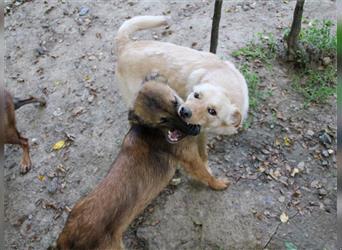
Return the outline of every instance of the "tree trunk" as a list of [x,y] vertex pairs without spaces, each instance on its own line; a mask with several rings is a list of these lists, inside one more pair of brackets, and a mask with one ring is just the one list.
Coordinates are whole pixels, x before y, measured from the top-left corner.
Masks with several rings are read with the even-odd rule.
[[218,41],[219,29],[219,25],[221,16],[222,0],[215,0],[214,14],[212,24],[211,34],[210,47],[210,52],[215,54],[216,52]]
[[298,43],[298,39],[301,29],[301,25],[303,10],[305,0],[297,0],[294,12],[292,25],[291,28],[290,32],[287,38],[287,44],[288,48],[287,53],[288,60],[293,61],[296,56],[297,51],[299,47]]

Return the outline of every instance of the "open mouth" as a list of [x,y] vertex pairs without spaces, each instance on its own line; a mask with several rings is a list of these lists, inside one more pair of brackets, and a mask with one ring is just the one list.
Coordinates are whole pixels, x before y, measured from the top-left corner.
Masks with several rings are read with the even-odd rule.
[[176,143],[180,141],[187,136],[185,135],[187,134],[185,134],[179,130],[175,129],[170,129],[167,134],[167,140],[171,143]]
[[173,128],[167,131],[167,139],[169,143],[176,143],[180,141],[186,137],[188,135],[192,135],[194,136],[199,134],[200,130],[200,125],[191,124],[187,124],[186,128],[187,132],[188,133],[185,133],[177,129]]

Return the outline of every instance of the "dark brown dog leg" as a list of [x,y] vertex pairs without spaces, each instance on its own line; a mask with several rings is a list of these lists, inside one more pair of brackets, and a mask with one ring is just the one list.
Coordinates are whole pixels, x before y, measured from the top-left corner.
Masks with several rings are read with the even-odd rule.
[[221,190],[225,189],[229,187],[230,183],[227,178],[217,178],[211,174],[211,171],[207,163],[204,163],[199,157],[196,159],[190,159],[186,161],[182,161],[181,163],[186,172],[191,176],[196,179],[207,185],[211,188],[215,190]]
[[7,132],[6,136],[5,140],[6,139],[5,143],[21,145],[21,146],[23,150],[23,155],[20,166],[20,172],[21,174],[25,174],[30,170],[32,165],[29,153],[29,148],[28,139],[25,138],[21,136],[19,132],[14,128],[11,128],[6,131]]

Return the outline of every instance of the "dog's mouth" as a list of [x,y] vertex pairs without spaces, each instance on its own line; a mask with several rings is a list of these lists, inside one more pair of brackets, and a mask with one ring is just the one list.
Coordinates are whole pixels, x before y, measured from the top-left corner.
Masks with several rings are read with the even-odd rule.
[[191,124],[187,124],[185,128],[186,132],[184,130],[184,132],[178,129],[174,128],[171,129],[167,131],[167,136],[166,136],[169,143],[177,143],[179,142],[187,136],[190,135],[195,136],[199,134],[200,132],[201,126],[199,125]]

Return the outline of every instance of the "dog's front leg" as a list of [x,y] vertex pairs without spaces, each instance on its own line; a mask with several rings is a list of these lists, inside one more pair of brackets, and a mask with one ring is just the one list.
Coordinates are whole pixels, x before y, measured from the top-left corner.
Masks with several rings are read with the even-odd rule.
[[181,161],[182,166],[189,175],[207,185],[211,188],[215,190],[221,190],[225,189],[229,187],[230,183],[227,178],[217,178],[211,174],[211,171],[206,161],[204,163],[198,154],[197,157],[190,157],[190,159],[188,159]]
[[202,131],[198,137],[197,142],[198,148],[198,152],[203,162],[207,164],[208,162],[208,158],[207,143],[207,133]]

